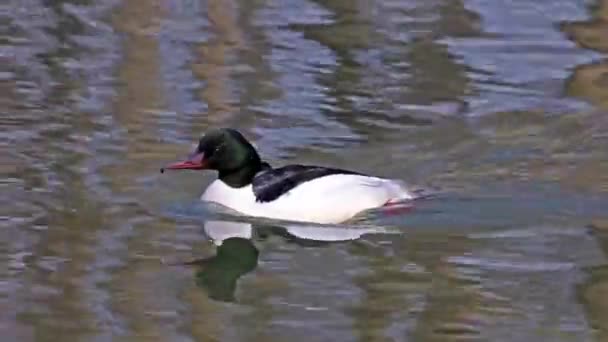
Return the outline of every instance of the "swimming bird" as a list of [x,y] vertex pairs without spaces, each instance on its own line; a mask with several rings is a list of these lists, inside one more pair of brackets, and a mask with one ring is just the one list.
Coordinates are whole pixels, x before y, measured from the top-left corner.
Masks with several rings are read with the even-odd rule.
[[263,161],[253,145],[237,130],[228,128],[210,130],[201,137],[195,151],[184,161],[168,165],[167,170],[214,170],[218,172],[218,179],[212,182],[201,196],[202,201],[212,202],[225,206],[247,216],[262,217],[274,219],[325,224],[343,222],[364,211],[410,200],[416,197],[416,191],[410,189],[401,181],[372,176],[357,172],[336,168],[306,165],[290,165],[274,168],[268,163]]

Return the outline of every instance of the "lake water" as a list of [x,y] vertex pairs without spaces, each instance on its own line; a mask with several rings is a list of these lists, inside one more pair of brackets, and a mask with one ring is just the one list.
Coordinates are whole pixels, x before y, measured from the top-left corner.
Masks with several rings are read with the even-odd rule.
[[[608,1],[354,0],[147,0],[10,0],[0,9],[4,15],[0,54],[1,131],[0,332],[3,341],[417,341],[608,341]],[[331,165],[436,188],[439,194],[402,213],[371,212],[343,225],[325,227],[246,219],[218,213],[197,199],[215,175],[209,172],[158,173],[159,167],[186,155],[205,129],[222,126],[237,128],[252,140],[271,164],[304,163]]]

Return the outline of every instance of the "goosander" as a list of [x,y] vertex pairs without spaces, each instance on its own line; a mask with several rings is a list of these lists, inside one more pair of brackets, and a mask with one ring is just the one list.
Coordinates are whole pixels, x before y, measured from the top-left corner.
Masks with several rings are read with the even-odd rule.
[[290,165],[274,168],[262,160],[254,147],[241,133],[234,129],[224,128],[212,130],[202,136],[195,151],[184,161],[168,165],[165,169],[174,170],[214,170],[218,172],[218,179],[212,182],[201,196],[202,201],[213,202],[229,208],[247,216],[262,217],[274,219],[325,224],[343,222],[364,211],[417,198],[416,192],[407,188],[401,181],[376,177],[352,171],[329,167],[302,165]]

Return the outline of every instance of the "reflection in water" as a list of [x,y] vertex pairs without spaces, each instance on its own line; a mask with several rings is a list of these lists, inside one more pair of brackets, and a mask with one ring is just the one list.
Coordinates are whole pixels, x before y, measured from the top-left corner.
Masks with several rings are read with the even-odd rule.
[[215,256],[196,260],[184,263],[186,265],[193,265],[197,267],[195,278],[197,285],[205,289],[211,299],[223,301],[234,301],[234,293],[239,278],[256,268],[259,252],[253,242],[266,239],[271,235],[279,236],[290,242],[303,246],[313,246],[317,247],[337,242],[353,241],[367,234],[386,233],[386,229],[378,228],[360,228],[334,227],[300,224],[273,225],[231,221],[207,220],[204,225],[204,231],[217,247]]
[[[608,59],[605,55],[601,60],[586,64],[577,66],[572,75],[566,83],[566,92],[570,95],[582,98],[604,109],[608,109]],[[571,39],[581,46],[599,52],[608,53],[608,41],[606,38],[608,35],[608,2],[604,1],[600,2],[593,12],[593,17],[588,20],[582,21],[567,21],[562,23],[561,28]]]
[[217,247],[215,256],[186,263],[196,265],[197,269],[195,276],[197,286],[204,288],[211,299],[223,301],[233,301],[238,279],[245,274],[253,270],[257,265],[259,252],[251,240],[252,234],[251,224],[246,223],[223,221],[205,221],[204,230]]
[[223,301],[233,301],[238,279],[242,276],[256,268],[259,253],[251,240],[235,237],[231,237],[224,240],[217,250],[215,256],[186,263],[189,265],[196,265],[197,269],[195,276],[197,286],[204,288],[211,299]]
[[[608,108],[608,59],[605,55],[608,51],[608,1],[600,1],[593,9],[591,19],[578,21],[566,21],[562,23],[561,28],[573,41],[585,48],[604,53],[603,59],[594,62],[577,66],[565,85],[567,95],[583,98],[601,109],[587,116],[587,121],[593,122],[592,127],[580,141],[585,141],[585,145],[600,144],[606,146],[608,142],[608,117],[605,112]],[[579,288],[579,294],[584,304],[591,326],[598,331],[598,340],[608,340],[608,266],[602,265],[590,268],[588,278]],[[574,183],[587,183],[590,179],[603,178],[598,187],[608,190],[608,165],[605,158],[598,158],[605,162],[592,162],[577,166],[574,176]],[[592,230],[605,256],[608,257],[608,222],[604,216],[592,224]],[[590,145],[587,149],[592,150]]]
[[[152,0],[10,0],[2,3],[3,25],[0,52],[0,128],[2,188],[0,200],[0,328],[4,340],[53,340],[67,336],[75,340],[219,340],[223,341],[326,340],[442,340],[478,338],[482,340],[591,340],[594,333],[606,341],[606,234],[587,234],[586,224],[604,217],[608,201],[608,128],[606,74],[608,2],[571,0],[507,1],[455,0],[290,0],[286,1]],[[195,172],[169,179],[156,176],[156,165],[179,155],[193,137],[215,125],[233,126],[251,135],[270,161],[333,165],[420,183],[433,183],[455,195],[444,200],[430,201],[409,215],[365,215],[357,224],[370,224],[369,232],[333,227],[286,226],[262,223],[205,225],[215,244],[204,244],[199,222],[211,220],[207,211],[188,218],[162,209],[182,201],[197,200],[208,177]],[[183,260],[217,254],[196,266],[201,281],[193,281],[191,269],[158,264],[158,257],[178,257]],[[373,230],[387,225],[407,235]]]
[[[590,325],[598,331],[598,340],[603,341],[608,340],[608,265],[604,264],[598,266],[589,268],[589,275],[587,279],[579,288],[579,295],[583,302],[590,321]],[[604,254],[608,257],[608,219],[592,223],[591,228]]]

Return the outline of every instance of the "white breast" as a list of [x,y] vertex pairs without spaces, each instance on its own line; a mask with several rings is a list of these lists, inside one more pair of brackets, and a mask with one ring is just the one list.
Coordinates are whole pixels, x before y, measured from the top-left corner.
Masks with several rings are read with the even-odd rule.
[[366,176],[337,174],[321,177],[301,184],[273,201],[260,203],[256,201],[251,185],[240,188],[233,188],[218,180],[214,181],[207,189],[200,199],[207,201],[218,203],[249,216],[254,216],[293,221],[300,221],[322,223],[337,223],[342,222],[365,210],[380,207],[390,201],[412,199],[413,195],[398,181]]

